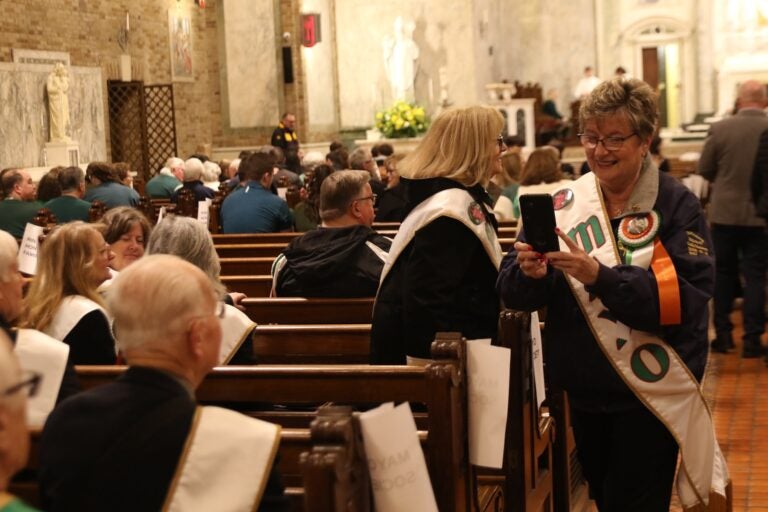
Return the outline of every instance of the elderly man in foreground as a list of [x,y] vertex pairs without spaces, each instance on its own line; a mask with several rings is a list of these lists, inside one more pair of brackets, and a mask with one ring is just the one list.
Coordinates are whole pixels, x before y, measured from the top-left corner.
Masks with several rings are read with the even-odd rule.
[[[211,282],[200,269],[174,256],[156,255],[143,258],[120,273],[108,291],[108,304],[114,316],[114,330],[129,369],[115,382],[87,391],[63,403],[49,418],[42,436],[39,473],[44,507],[51,511],[213,510],[228,511],[251,510],[260,504],[259,510],[282,510],[286,507],[278,475],[271,469],[279,438],[279,427],[225,409],[197,406],[194,391],[217,361],[222,334],[218,317],[222,308]],[[171,301],[166,290],[175,290]]]

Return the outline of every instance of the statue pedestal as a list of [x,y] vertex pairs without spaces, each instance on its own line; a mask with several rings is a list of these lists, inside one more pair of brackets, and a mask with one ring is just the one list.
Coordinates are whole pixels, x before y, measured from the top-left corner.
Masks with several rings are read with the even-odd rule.
[[80,162],[79,149],[79,144],[75,141],[67,142],[48,142],[45,144],[46,160],[46,165],[50,167],[59,166],[69,167],[72,166],[79,166]]

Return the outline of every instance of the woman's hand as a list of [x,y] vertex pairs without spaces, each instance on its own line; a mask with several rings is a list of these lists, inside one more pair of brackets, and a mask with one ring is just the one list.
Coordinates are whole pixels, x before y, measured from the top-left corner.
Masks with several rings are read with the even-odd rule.
[[246,294],[238,292],[233,292],[228,294],[232,300],[234,307],[242,311],[245,311],[245,307],[241,303],[242,299],[248,298]]
[[540,279],[546,276],[547,272],[547,262],[545,256],[533,250],[532,246],[521,242],[515,242],[514,248],[517,252],[517,261],[523,274],[530,278],[536,279]]
[[558,251],[546,253],[545,257],[554,268],[570,275],[577,280],[586,285],[593,285],[597,279],[599,268],[599,263],[595,259],[591,257],[564,233],[560,230],[556,228],[556,232],[560,238],[565,243],[569,250],[568,252],[562,251]]

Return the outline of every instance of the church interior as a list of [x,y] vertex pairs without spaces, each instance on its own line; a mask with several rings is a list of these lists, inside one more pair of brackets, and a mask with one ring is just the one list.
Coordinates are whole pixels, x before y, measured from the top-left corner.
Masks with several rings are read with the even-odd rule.
[[[408,154],[422,141],[429,122],[454,107],[489,105],[504,116],[503,140],[519,145],[524,159],[542,145],[553,144],[576,178],[587,161],[579,132],[579,107],[596,84],[620,76],[644,80],[658,96],[658,134],[670,175],[683,182],[706,206],[710,187],[696,171],[712,125],[735,114],[740,87],[750,79],[768,85],[768,0],[261,0],[0,0],[0,169],[24,168],[36,183],[54,166],[86,166],[92,162],[128,162],[139,190],[174,158],[206,155],[212,162],[229,162],[270,143],[276,127],[292,114],[302,153],[326,154],[334,141],[351,151],[388,142],[397,154]],[[365,419],[331,407],[307,413],[319,403],[338,402],[366,407],[375,402],[410,402],[426,460],[424,477],[435,493],[422,510],[560,512],[597,511],[578,461],[566,398],[556,390],[540,410],[531,352],[530,317],[507,317],[501,343],[512,352],[509,412],[500,441],[505,461],[493,470],[470,465],[469,431],[466,345],[440,332],[430,352],[440,363],[398,372],[388,366],[374,371],[367,364],[374,298],[276,299],[274,262],[297,233],[224,234],[218,220],[222,199],[204,213],[220,263],[221,282],[227,289],[246,293],[242,309],[250,319],[260,364],[227,372],[223,362],[197,389],[199,401],[244,412],[269,400],[277,407],[248,414],[282,426],[279,464],[290,506],[273,510],[406,510],[373,498],[368,473],[374,463],[361,452]],[[735,347],[710,353],[701,391],[731,478],[725,508],[686,508],[675,489],[670,510],[768,512],[768,399],[768,358],[739,358],[744,330],[739,298],[733,314]],[[39,507],[38,492],[40,429],[32,429],[32,458],[7,489]],[[381,123],[384,112],[402,102],[419,111],[425,120],[411,136],[387,136]],[[116,380],[122,368],[76,366],[81,386],[88,390]],[[500,251],[513,251],[521,228],[517,221],[503,219],[496,227]],[[170,203],[145,200],[140,208],[158,224]],[[69,74],[63,110],[52,82],[58,68]],[[394,239],[401,223],[377,223],[372,227]],[[326,341],[329,352],[315,358],[313,345]],[[417,511],[421,497],[416,491],[407,498]],[[185,207],[200,219],[197,203]]]

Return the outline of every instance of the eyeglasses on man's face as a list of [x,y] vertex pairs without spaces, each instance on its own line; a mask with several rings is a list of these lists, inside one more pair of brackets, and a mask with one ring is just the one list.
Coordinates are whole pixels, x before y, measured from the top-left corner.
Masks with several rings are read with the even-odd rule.
[[596,149],[598,144],[602,143],[605,149],[609,151],[616,151],[622,148],[625,141],[638,134],[635,132],[626,136],[611,136],[602,138],[589,134],[578,134],[581,144],[587,149],[591,150]]
[[375,204],[377,198],[377,194],[372,194],[369,196],[363,197],[354,199],[353,202],[360,201],[371,200],[373,205],[374,204]]
[[33,397],[37,394],[42,377],[40,373],[28,371],[22,372],[22,380],[16,384],[10,386],[4,390],[0,391],[0,396],[5,397],[11,396],[21,391],[25,391],[27,397]]

